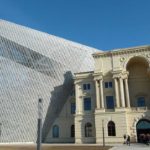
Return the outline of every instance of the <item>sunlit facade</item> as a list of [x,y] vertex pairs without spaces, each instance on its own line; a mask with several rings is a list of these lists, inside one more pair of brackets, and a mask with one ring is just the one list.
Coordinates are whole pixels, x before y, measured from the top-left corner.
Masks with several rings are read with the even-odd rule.
[[[95,61],[95,67],[94,71],[77,73],[75,75],[76,104],[75,127],[76,134],[75,141],[77,143],[94,143],[103,144],[103,142],[110,143],[123,143],[123,135],[129,135],[131,138],[131,142],[140,142],[140,136],[143,135],[150,136],[150,91],[149,93],[150,85],[150,46],[144,46],[142,47],[137,47],[124,49],[120,49],[106,52],[99,52],[92,54]],[[88,131],[86,128],[87,124],[90,124]],[[85,102],[88,98],[87,105]]]
[[117,143],[123,142],[123,134],[131,135],[131,142],[139,142],[139,134],[145,134],[150,132],[150,95],[149,91],[150,87],[150,47],[146,46],[122,49],[114,50],[105,52],[73,42],[41,32],[5,21],[0,20],[0,96],[0,115],[0,138],[3,143],[19,142],[23,143],[27,142],[31,142],[35,143],[37,138],[37,106],[38,98],[42,98],[44,102],[43,105],[43,133],[42,138],[44,143],[74,143],[78,144],[87,143],[94,143],[101,144],[105,141],[107,143]]

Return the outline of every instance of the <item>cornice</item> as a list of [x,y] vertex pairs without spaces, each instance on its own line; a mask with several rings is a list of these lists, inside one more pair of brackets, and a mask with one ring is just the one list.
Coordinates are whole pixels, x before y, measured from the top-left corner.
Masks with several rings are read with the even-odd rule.
[[150,51],[150,46],[142,46],[140,47],[128,48],[122,49],[118,49],[110,51],[105,52],[101,52],[92,54],[93,57],[96,58],[103,57],[107,57],[117,55],[128,54],[140,52]]
[[98,72],[94,72],[93,74],[94,80],[101,80],[103,77],[103,72],[99,71]]
[[80,72],[82,73],[75,73],[74,78],[74,80],[77,80],[75,81],[79,80],[88,79],[92,79],[93,77],[93,72],[82,72],[84,73]]

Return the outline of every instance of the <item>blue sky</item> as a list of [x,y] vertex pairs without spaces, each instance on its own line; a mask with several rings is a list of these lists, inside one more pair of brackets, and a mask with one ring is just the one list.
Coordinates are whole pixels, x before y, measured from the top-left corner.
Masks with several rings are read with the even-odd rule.
[[103,50],[108,50],[118,48],[130,47],[150,44],[150,0],[0,0],[0,18],[6,20],[29,27],[70,40],[93,47]]

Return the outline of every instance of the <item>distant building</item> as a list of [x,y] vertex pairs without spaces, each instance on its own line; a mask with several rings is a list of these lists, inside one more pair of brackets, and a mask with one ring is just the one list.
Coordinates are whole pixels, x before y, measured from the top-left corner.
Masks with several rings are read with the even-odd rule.
[[102,144],[104,138],[106,143],[114,143],[123,142],[123,135],[128,133],[131,137],[131,141],[136,142],[140,140],[138,135],[149,133],[150,127],[150,46],[144,46],[132,48],[114,50],[105,52],[73,42],[12,23],[0,19],[0,109],[0,139],[2,143],[19,142],[36,142],[37,126],[37,106],[38,98],[42,97],[44,101],[43,134],[43,142],[50,143],[98,143]]

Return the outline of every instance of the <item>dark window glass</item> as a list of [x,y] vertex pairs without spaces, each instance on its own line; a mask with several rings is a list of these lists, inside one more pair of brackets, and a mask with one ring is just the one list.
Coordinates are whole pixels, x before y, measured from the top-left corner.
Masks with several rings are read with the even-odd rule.
[[112,82],[109,82],[109,88],[112,88]]
[[105,82],[105,88],[108,88],[108,82]]
[[84,98],[84,110],[86,111],[91,110],[91,98]]
[[142,129],[140,130],[146,129],[150,129],[150,121],[146,120],[140,120],[137,124],[137,129]]
[[145,98],[143,97],[139,97],[137,101],[137,106],[140,107],[145,107],[146,106],[145,103]]
[[75,114],[76,106],[74,102],[72,103],[71,104],[71,114]]
[[73,90],[70,95],[71,96],[75,96],[75,90]]
[[59,127],[56,125],[54,125],[53,128],[53,138],[58,138],[59,136]]
[[106,96],[106,101],[107,109],[114,109],[114,101],[113,96]]
[[86,123],[85,126],[85,137],[92,137],[92,124],[90,123]]
[[90,90],[90,84],[87,84],[87,89]]
[[90,90],[90,88],[91,88],[89,83],[87,84],[83,84],[83,89],[86,90]]
[[116,136],[115,123],[112,121],[111,120],[108,124],[108,136]]
[[86,84],[83,84],[83,89],[86,90]]
[[71,127],[71,137],[75,137],[75,126],[73,124]]
[[105,88],[112,88],[113,84],[112,86],[112,82],[105,82]]

